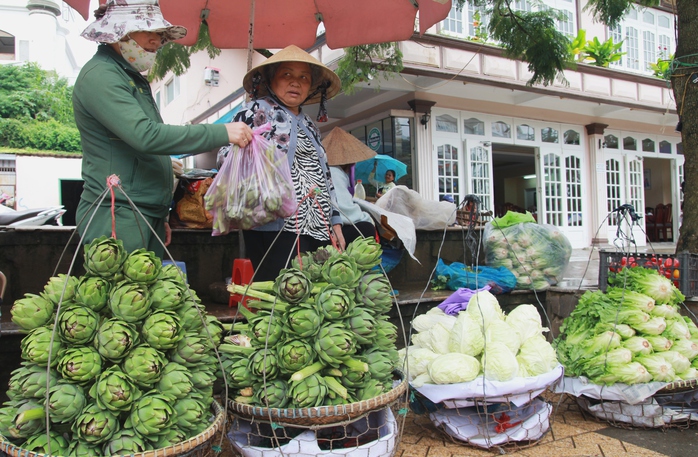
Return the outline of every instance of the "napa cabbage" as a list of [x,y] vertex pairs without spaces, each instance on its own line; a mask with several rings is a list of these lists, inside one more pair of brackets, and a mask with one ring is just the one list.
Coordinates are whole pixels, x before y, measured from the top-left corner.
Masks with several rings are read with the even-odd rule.
[[634,336],[622,341],[622,346],[628,349],[635,355],[645,355],[649,354],[653,352],[652,346],[649,341],[645,338],[640,336]]
[[653,354],[636,357],[636,361],[642,364],[650,374],[653,381],[666,382],[671,382],[675,380],[676,374],[672,365],[661,355],[657,353]]

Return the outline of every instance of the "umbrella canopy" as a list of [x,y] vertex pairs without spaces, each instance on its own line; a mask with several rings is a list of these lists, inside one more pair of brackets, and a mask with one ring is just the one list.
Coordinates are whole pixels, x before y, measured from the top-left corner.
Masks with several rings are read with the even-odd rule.
[[375,177],[376,180],[383,181],[385,174],[388,170],[393,170],[395,173],[395,181],[398,181],[399,179],[407,174],[407,167],[405,164],[394,158],[383,154],[377,154],[376,156],[368,160],[360,162],[355,165],[355,179],[361,179],[365,182],[369,182],[368,178],[373,169],[375,163],[377,162],[377,167]]
[[[184,45],[192,45],[196,42],[200,25],[203,20],[208,23],[212,44],[221,49],[248,49],[250,30],[250,12],[254,6],[253,48],[278,49],[293,43],[302,48],[310,48],[315,42],[319,24],[324,23],[327,45],[333,49],[366,44],[407,40],[413,34],[416,14],[419,10],[420,34],[447,16],[451,8],[451,0],[420,0],[418,8],[416,0],[354,0],[348,1],[324,0],[159,0],[163,16],[172,24],[184,26],[188,29],[187,37],[177,41]],[[90,0],[64,0],[86,19],[90,19]]]

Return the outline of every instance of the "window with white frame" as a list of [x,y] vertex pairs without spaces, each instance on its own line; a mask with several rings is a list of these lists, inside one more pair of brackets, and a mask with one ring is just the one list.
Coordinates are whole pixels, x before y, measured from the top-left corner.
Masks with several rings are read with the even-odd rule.
[[457,10],[457,9],[454,5],[450,11],[448,16],[442,21],[441,26],[441,31],[459,36],[463,35],[463,29],[462,12]]
[[179,96],[180,92],[180,82],[178,76],[174,76],[170,81],[165,84],[165,105],[167,105],[173,101]]
[[155,103],[159,111],[160,109],[161,111],[161,91],[157,91],[154,95],[154,97]]

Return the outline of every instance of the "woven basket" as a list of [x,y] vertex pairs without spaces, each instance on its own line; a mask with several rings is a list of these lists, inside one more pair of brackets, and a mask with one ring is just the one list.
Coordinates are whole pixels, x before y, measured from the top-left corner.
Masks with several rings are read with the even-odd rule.
[[656,392],[656,394],[672,394],[676,393],[689,391],[694,390],[698,387],[698,379],[691,379],[689,380],[680,380],[672,382],[668,384],[661,389]]
[[403,374],[399,373],[400,383],[390,391],[368,400],[341,405],[315,407],[311,408],[285,409],[260,407],[241,403],[230,400],[228,402],[229,411],[243,418],[253,418],[263,421],[269,421],[281,424],[310,426],[323,425],[329,425],[354,419],[368,413],[382,408],[392,403],[405,393],[407,388],[407,382]]
[[[183,442],[168,447],[155,450],[151,450],[141,453],[129,454],[129,457],[160,457],[181,456],[192,452],[207,443],[222,426],[225,420],[225,414],[222,406],[214,400],[212,406],[215,416],[211,425],[199,434]],[[14,457],[52,457],[45,454],[28,451],[16,446],[7,440],[4,436],[0,435],[0,450],[9,456]]]

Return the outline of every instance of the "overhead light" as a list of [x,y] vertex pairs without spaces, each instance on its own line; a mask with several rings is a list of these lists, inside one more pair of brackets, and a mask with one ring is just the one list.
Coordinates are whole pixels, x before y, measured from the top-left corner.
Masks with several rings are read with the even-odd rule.
[[524,174],[523,179],[533,179],[537,177],[537,175],[535,174],[531,174],[527,175],[525,175]]

